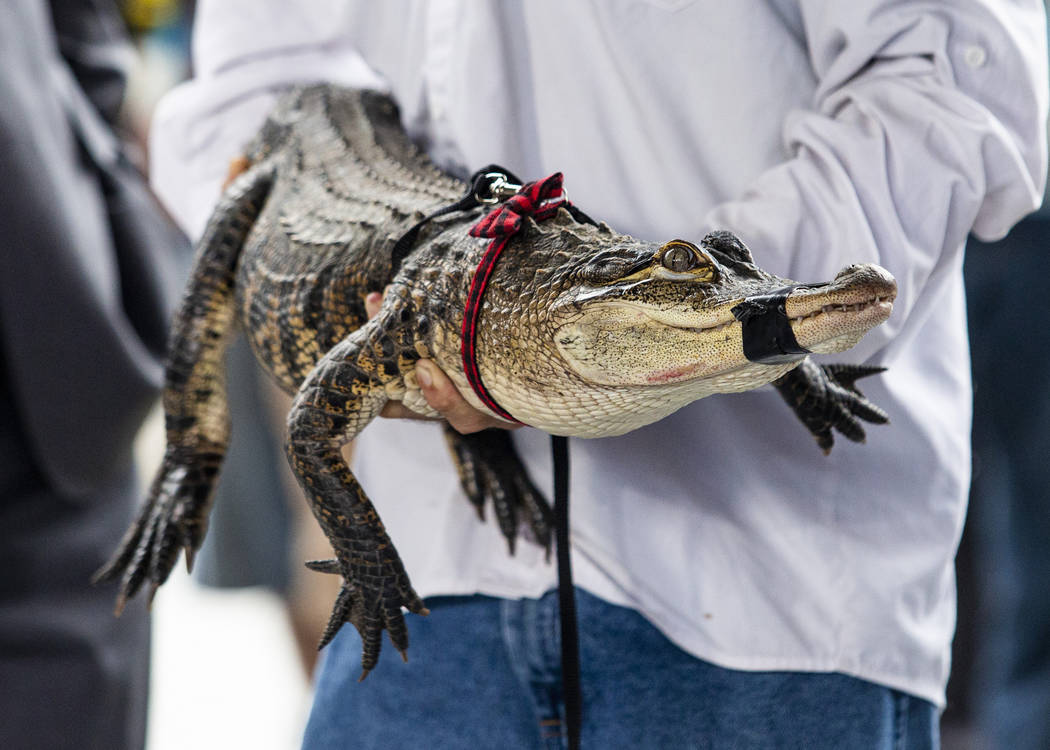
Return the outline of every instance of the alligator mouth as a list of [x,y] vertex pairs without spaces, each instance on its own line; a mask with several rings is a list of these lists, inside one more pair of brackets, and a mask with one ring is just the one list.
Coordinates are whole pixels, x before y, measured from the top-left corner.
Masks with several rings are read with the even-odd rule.
[[717,313],[718,319],[702,325],[684,325],[680,318],[659,310],[645,309],[644,317],[666,326],[698,334],[711,334],[730,328],[746,316],[732,310],[761,299],[756,314],[776,313],[779,306],[781,316],[793,326],[816,321],[823,315],[833,317],[846,327],[850,327],[848,320],[857,320],[857,325],[867,329],[884,321],[891,311],[897,292],[896,282],[888,272],[877,265],[850,266],[840,272],[833,281],[820,284],[793,284],[765,294],[751,296],[728,303]]
[[715,393],[749,389],[768,381],[767,364],[784,371],[811,353],[841,352],[856,343],[867,331],[889,317],[896,294],[895,280],[878,266],[859,266],[846,269],[827,284],[794,284],[762,294],[723,301],[704,310],[662,309],[618,300],[591,305],[582,316],[557,328],[557,348],[571,368],[591,383],[606,385],[668,385],[694,380],[710,380]]
[[852,346],[869,330],[885,321],[891,313],[897,292],[896,281],[883,268],[873,265],[846,268],[831,282],[825,285],[806,286],[791,292],[785,300],[784,311],[790,323],[791,330],[800,347],[816,353],[840,352]]
[[[790,319],[794,323],[825,313],[838,311],[846,313],[853,312],[860,312],[874,306],[882,305],[883,299],[877,294],[873,299],[867,302],[852,304],[829,304],[823,305],[820,309],[806,315],[793,317]],[[888,302],[892,303],[893,298],[886,298]]]
[[880,323],[892,312],[893,296],[883,296],[876,294],[872,299],[862,302],[847,304],[828,303],[811,312],[788,317],[793,329],[807,321],[811,321],[821,316],[837,316],[842,317],[846,320],[855,320],[866,325],[868,317],[881,317]]
[[[784,318],[786,329],[776,332],[765,331],[761,342],[756,346],[748,346],[747,340],[748,333],[743,322],[733,319],[712,326],[698,327],[679,327],[677,329],[699,335],[710,336],[724,330],[728,333],[735,325],[741,329],[739,333],[746,359],[756,363],[773,365],[799,361],[810,353],[828,353],[842,351],[851,347],[870,329],[886,320],[891,314],[895,293],[883,291],[864,301],[844,303],[829,302],[807,312]],[[663,383],[689,379],[705,369],[704,363],[692,363],[678,367],[653,373],[648,379],[650,383]],[[747,368],[742,361],[736,368],[727,368],[726,372]],[[748,354],[749,350],[763,352],[760,354]],[[784,335],[790,338],[789,343],[783,340]]]

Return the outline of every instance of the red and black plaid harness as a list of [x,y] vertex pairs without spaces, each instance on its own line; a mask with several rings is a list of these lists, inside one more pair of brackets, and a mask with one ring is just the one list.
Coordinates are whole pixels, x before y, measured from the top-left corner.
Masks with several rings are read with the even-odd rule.
[[462,328],[461,356],[464,372],[472,389],[486,407],[503,419],[518,424],[523,424],[498,403],[482,382],[477,362],[477,329],[485,290],[501,253],[515,234],[520,231],[527,216],[538,222],[553,216],[559,208],[566,208],[576,221],[596,225],[594,221],[567,200],[562,185],[562,173],[555,173],[544,179],[524,184],[510,172],[495,164],[477,171],[471,178],[471,186],[463,198],[428,215],[403,234],[392,249],[392,269],[394,273],[411,250],[422,227],[433,219],[453,212],[473,210],[480,205],[494,202],[502,196],[492,191],[497,184],[503,191],[513,183],[514,192],[469,230],[471,236],[492,239],[474,273],[465,306]]
[[485,406],[504,419],[521,424],[495,400],[482,381],[477,362],[476,339],[482,301],[489,279],[502,252],[510,240],[523,226],[526,216],[541,221],[553,215],[562,206],[571,206],[566,199],[562,186],[563,178],[560,172],[541,180],[525,184],[512,196],[484,217],[470,229],[469,234],[475,237],[492,238],[489,245],[474,273],[466,302],[462,326],[461,353],[464,372],[471,387]]
[[[501,254],[509,242],[521,229],[527,216],[538,222],[553,216],[559,208],[564,208],[580,223],[598,224],[567,200],[562,186],[563,176],[559,171],[544,179],[522,185],[469,230],[470,236],[492,239],[473,275],[465,307],[461,334],[461,355],[464,372],[474,392],[487,408],[505,420],[522,424],[498,403],[483,384],[477,364],[477,329],[486,288]],[[551,435],[554,476],[554,504],[562,658],[562,676],[569,747],[573,750],[579,747],[580,726],[582,709],[576,613],[569,549],[569,454],[567,437]],[[422,227],[437,216],[468,210],[502,197],[493,190],[494,186],[520,185],[521,181],[508,171],[494,164],[473,174],[469,192],[455,203],[437,210],[413,226],[398,240],[392,251],[392,264],[394,273],[410,251]]]

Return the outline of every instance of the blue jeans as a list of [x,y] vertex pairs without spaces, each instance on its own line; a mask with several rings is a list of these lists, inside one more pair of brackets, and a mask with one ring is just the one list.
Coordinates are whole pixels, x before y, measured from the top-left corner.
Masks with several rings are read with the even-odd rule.
[[[505,600],[483,597],[436,597],[429,599],[430,617],[407,616],[411,640],[409,664],[405,664],[387,643],[377,668],[360,685],[360,641],[353,628],[345,626],[324,654],[303,746],[305,750],[345,748],[468,748],[472,750],[564,747],[557,594],[551,592],[539,599]],[[681,651],[635,611],[612,605],[578,589],[583,717],[582,748],[807,748],[914,750],[938,746],[938,713],[932,703],[844,675],[782,672],[744,672],[720,668]]]

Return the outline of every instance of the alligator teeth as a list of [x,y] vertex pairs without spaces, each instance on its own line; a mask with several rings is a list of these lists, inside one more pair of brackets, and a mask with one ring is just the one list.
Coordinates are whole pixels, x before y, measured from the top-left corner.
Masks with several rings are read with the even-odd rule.
[[710,327],[694,327],[681,330],[690,330],[699,333],[705,334],[720,331],[735,324],[737,322],[735,319]]
[[[871,306],[877,305],[884,300],[881,296],[876,296],[871,300],[864,302],[847,305],[843,304],[828,304],[806,315],[790,318],[791,322],[797,322],[815,317],[820,314],[833,311],[850,312],[858,312]],[[738,322],[735,320],[731,320],[708,328],[694,328],[695,331],[704,333],[715,332],[731,326]]]
[[828,304],[808,314],[791,318],[792,323],[812,318],[822,313],[835,311],[848,312],[858,312],[871,306],[879,304],[883,299],[877,296],[871,301],[852,304]]

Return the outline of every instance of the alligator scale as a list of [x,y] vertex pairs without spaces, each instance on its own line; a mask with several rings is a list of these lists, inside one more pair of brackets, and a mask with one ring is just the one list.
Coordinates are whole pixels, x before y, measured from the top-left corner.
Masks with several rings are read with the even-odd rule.
[[[897,288],[891,276],[877,265],[851,266],[826,285],[798,285],[760,270],[745,245],[728,232],[711,233],[697,245],[679,239],[655,244],[624,236],[555,200],[543,220],[523,216],[493,267],[476,310],[470,353],[480,384],[471,385],[465,371],[463,322],[477,268],[494,241],[469,234],[494,207],[480,204],[421,224],[402,263],[395,269],[391,254],[399,238],[429,213],[462,200],[469,185],[440,171],[406,139],[394,103],[383,94],[315,86],[296,90],[282,100],[246,152],[250,166],[224,193],[201,240],[194,268],[170,341],[164,396],[167,448],[148,500],[98,580],[121,578],[118,608],[148,582],[151,597],[185,549],[188,565],[203,539],[212,492],[230,435],[222,357],[238,322],[260,361],[285,390],[297,396],[288,419],[287,453],[293,470],[337,556],[309,566],[341,575],[344,581],[321,645],[349,621],[362,635],[365,674],[377,661],[383,629],[403,656],[408,644],[402,611],[427,612],[372,504],[339,452],[392,399],[424,415],[433,415],[415,380],[414,364],[422,357],[434,359],[475,407],[493,412],[483,392],[515,419],[554,434],[588,437],[614,436],[653,422],[700,397],[774,384],[827,452],[833,427],[852,440],[864,439],[858,418],[883,423],[886,416],[855,389],[854,380],[879,368],[815,365],[805,354],[844,351],[889,316]],[[491,498],[500,527],[512,546],[520,525],[542,544],[550,544],[550,510],[517,461],[507,431],[489,430],[470,437],[445,429],[466,495],[480,511]],[[387,288],[380,313],[366,318],[365,295]]]

